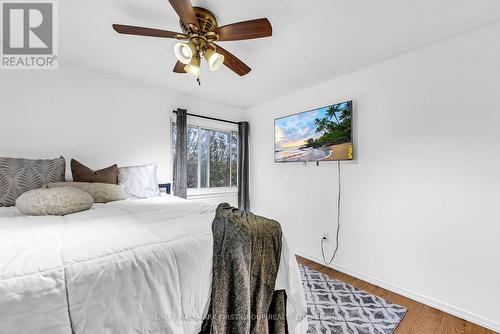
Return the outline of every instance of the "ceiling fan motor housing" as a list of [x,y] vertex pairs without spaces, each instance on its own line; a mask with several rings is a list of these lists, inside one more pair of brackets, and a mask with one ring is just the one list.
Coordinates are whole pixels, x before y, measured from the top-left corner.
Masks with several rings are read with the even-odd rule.
[[218,27],[217,21],[214,14],[210,11],[204,8],[198,7],[193,7],[198,23],[199,30],[194,32],[192,26],[184,22],[180,18],[180,26],[183,32],[188,35],[195,33],[197,33],[201,35],[205,35],[210,32],[215,32]]

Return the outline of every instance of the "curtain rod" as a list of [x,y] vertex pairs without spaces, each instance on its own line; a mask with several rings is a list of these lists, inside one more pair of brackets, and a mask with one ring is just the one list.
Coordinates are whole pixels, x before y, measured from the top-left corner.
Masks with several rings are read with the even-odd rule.
[[[199,115],[195,114],[187,113],[188,116],[196,117],[206,119],[217,121],[234,124],[238,125],[240,123],[236,122],[222,119],[212,117]],[[174,113],[177,113],[177,110],[173,110]]]

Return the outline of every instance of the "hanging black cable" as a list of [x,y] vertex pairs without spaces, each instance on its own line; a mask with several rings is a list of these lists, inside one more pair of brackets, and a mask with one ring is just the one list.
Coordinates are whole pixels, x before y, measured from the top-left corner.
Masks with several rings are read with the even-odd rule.
[[340,161],[337,161],[338,165],[338,189],[337,210],[337,219],[336,240],[336,244],[334,252],[330,260],[327,262],[324,251],[324,242],[326,239],[326,237],[323,237],[321,241],[321,249],[323,261],[328,265],[330,265],[333,261],[334,260],[338,250],[339,246],[339,239],[340,225],[341,203],[341,174]]

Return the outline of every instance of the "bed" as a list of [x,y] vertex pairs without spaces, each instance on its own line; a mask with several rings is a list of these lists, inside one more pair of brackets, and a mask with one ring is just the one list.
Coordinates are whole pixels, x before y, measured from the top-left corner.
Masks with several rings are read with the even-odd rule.
[[[210,302],[212,259],[212,244],[211,223],[214,216],[215,206],[199,202],[188,201],[169,195],[141,200],[127,200],[94,205],[90,210],[61,217],[24,217],[14,208],[0,208],[0,333],[48,333],[53,334],[84,333],[144,333],[193,334],[198,333]],[[283,247],[275,290],[285,289],[287,294],[287,314],[289,333],[305,334],[306,330],[306,309],[303,290],[296,260],[283,235]]]

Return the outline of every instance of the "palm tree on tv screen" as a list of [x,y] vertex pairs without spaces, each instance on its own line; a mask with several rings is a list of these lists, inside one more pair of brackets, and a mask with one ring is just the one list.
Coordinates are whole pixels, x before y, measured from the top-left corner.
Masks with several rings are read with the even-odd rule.
[[315,120],[316,132],[322,135],[317,139],[309,138],[306,142],[308,146],[312,146],[335,145],[350,142],[351,140],[351,130],[352,106],[350,102],[349,103],[345,103],[329,106],[327,111],[324,117],[320,119],[318,118]]

